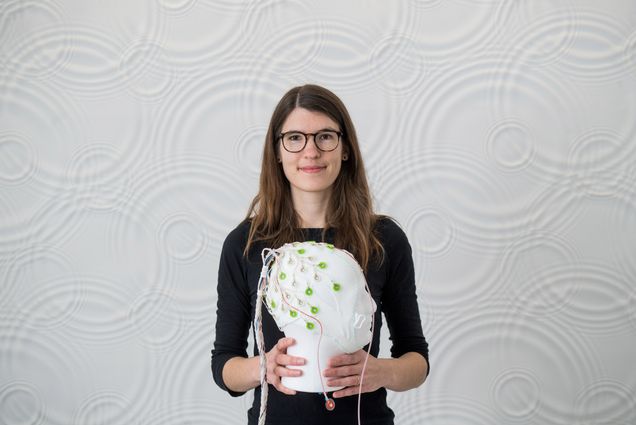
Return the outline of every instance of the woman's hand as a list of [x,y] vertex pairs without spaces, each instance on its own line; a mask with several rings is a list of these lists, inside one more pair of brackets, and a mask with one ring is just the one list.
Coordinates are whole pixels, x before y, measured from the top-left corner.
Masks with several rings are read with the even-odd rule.
[[[346,387],[333,393],[333,398],[338,398],[358,394],[360,390],[360,386],[362,371],[367,353],[362,349],[350,354],[346,354],[335,356],[329,360],[328,368],[324,370],[323,376],[328,378],[326,384],[330,386],[343,386]],[[383,370],[382,361],[371,355],[369,355],[362,379],[362,385],[361,392],[372,392],[383,386],[384,386],[382,368]]]
[[296,391],[283,386],[281,381],[281,377],[297,377],[303,374],[301,370],[288,368],[289,365],[302,365],[306,363],[304,358],[292,356],[287,354],[287,348],[295,343],[294,338],[280,338],[277,343],[266,355],[266,381],[275,387],[278,391],[288,395],[294,395]]
[[[371,392],[383,387],[395,391],[403,391],[418,387],[425,381],[428,373],[428,362],[421,354],[414,352],[407,352],[398,358],[382,359],[369,355],[362,382],[361,392]],[[331,386],[344,386],[346,387],[333,393],[334,398],[358,394],[360,390],[360,382],[363,365],[367,354],[364,350],[359,350],[354,353],[336,356],[330,359],[328,368],[324,370],[323,375],[328,378],[326,383]]]

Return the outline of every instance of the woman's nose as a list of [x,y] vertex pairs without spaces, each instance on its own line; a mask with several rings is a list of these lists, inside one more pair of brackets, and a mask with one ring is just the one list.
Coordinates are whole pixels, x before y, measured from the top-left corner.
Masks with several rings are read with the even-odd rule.
[[307,143],[303,151],[305,155],[305,156],[312,157],[316,157],[320,155],[320,151],[317,147],[315,143],[315,136],[313,135],[308,135],[307,138],[308,138]]

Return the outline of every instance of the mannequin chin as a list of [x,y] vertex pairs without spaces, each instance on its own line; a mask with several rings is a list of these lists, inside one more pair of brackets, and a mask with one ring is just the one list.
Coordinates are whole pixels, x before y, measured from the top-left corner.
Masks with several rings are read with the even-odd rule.
[[288,337],[294,338],[296,343],[287,349],[288,354],[305,358],[306,362],[304,366],[288,366],[302,370],[303,374],[299,377],[282,377],[283,385],[294,390],[308,392],[323,392],[336,390],[343,387],[327,387],[322,372],[327,368],[329,359],[334,356],[359,350],[371,341],[371,324],[376,305],[369,293],[364,274],[353,255],[330,244],[311,242],[284,244],[273,252],[277,255],[267,275],[267,285],[265,291],[265,305],[279,328]]

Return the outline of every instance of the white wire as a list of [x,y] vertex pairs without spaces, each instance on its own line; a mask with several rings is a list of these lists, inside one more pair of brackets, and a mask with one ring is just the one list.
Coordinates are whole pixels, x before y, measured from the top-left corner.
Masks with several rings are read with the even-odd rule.
[[366,370],[367,364],[370,354],[371,348],[373,341],[374,330],[375,320],[375,313],[373,309],[374,302],[371,296],[371,292],[365,278],[365,284],[369,298],[372,307],[371,322],[371,335],[370,339],[366,353],[365,359],[361,373],[358,391],[357,414],[358,425],[361,425],[361,406],[362,388],[364,376]]
[[263,264],[261,271],[258,285],[255,316],[254,322],[256,341],[259,354],[259,377],[261,389],[261,393],[260,408],[258,424],[265,425],[268,394],[268,385],[266,379],[266,367],[267,367],[262,324],[262,305],[264,298],[268,270],[275,255],[275,251],[267,248],[262,251],[261,256]]

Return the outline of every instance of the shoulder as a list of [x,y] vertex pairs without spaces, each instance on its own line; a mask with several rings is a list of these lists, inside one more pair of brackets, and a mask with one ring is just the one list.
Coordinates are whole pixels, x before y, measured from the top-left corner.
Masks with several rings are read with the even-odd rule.
[[244,220],[228,233],[223,244],[223,251],[232,251],[237,250],[241,252],[243,251],[246,245],[249,233],[250,227],[250,220]]
[[397,221],[393,217],[381,215],[379,216],[376,222],[375,229],[376,235],[385,249],[390,250],[397,248],[402,248],[409,247],[409,243],[406,234]]
[[390,268],[397,264],[402,264],[406,261],[412,261],[412,249],[405,232],[396,220],[388,216],[378,216],[374,230],[375,234],[379,241],[383,250],[381,263],[382,263]]

